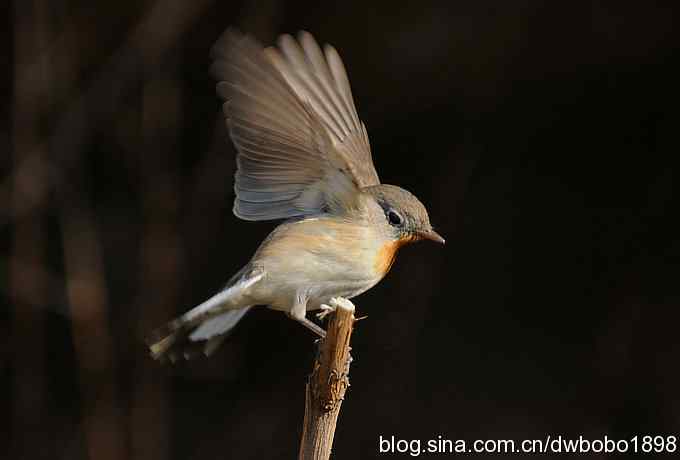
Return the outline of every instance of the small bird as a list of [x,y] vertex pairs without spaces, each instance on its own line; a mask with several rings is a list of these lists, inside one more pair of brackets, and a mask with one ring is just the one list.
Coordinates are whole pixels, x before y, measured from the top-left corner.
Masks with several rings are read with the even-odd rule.
[[366,128],[357,115],[346,71],[337,51],[330,44],[321,49],[310,33],[302,31],[296,39],[289,35],[279,36],[278,47],[263,48],[256,40],[229,28],[213,47],[211,71],[217,79],[217,92],[224,101],[223,109],[231,139],[237,150],[233,212],[238,218],[253,221],[285,219],[261,244],[250,261],[217,294],[156,331],[148,342],[153,358],[176,360],[202,353],[209,356],[221,343],[227,334],[252,306],[261,305],[282,311],[323,338],[325,331],[305,316],[308,310],[321,310],[321,317],[345,299],[353,298],[377,284],[389,272],[399,248],[408,243],[425,239],[444,244],[444,239],[433,229],[424,205],[411,193],[394,185],[381,184],[373,164]]

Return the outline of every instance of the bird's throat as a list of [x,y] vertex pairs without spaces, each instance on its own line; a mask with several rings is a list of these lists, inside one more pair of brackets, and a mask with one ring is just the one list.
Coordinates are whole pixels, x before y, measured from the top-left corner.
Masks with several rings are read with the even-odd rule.
[[409,236],[385,243],[378,251],[374,264],[374,268],[381,277],[386,275],[391,268],[396,258],[396,254],[401,247],[416,240],[413,236]]

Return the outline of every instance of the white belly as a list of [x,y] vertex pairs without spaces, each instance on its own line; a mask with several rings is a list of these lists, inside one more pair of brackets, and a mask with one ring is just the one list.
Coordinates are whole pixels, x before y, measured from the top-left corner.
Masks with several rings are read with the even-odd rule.
[[262,267],[266,274],[264,278],[252,292],[253,302],[269,305],[274,309],[288,311],[298,304],[306,304],[308,310],[318,309],[322,303],[326,303],[333,297],[351,298],[367,290],[376,284],[383,276],[375,271],[375,259],[380,245],[370,227],[348,224],[338,220],[311,219],[280,226],[265,241],[254,257],[252,263]]

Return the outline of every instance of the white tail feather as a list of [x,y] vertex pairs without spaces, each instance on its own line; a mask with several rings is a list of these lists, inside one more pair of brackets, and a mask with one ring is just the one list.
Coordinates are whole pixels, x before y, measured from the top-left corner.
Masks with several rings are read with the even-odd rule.
[[231,330],[243,317],[252,306],[229,311],[210,319],[204,322],[193,331],[188,337],[190,341],[195,341],[208,340],[216,336],[225,334]]
[[207,355],[216,349],[230,331],[251,307],[247,293],[250,287],[264,277],[264,272],[261,268],[246,266],[233,277],[226,288],[201,304],[152,333],[148,341],[150,352],[155,359],[168,359],[173,362],[181,358],[188,359],[196,354],[197,350]]

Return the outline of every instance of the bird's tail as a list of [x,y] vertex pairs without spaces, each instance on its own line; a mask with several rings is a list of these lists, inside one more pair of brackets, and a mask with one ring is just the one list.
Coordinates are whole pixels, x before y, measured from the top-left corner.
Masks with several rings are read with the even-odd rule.
[[248,301],[247,293],[251,286],[262,278],[263,272],[249,267],[245,267],[230,280],[226,288],[206,301],[153,332],[147,341],[152,357],[159,360],[169,360],[173,362],[183,359],[188,359],[200,355],[208,356],[218,347],[238,322],[252,306]]
[[233,310],[229,310],[217,316],[198,322],[188,321],[180,317],[173,320],[153,332],[150,336],[148,342],[150,352],[153,358],[162,361],[168,360],[174,363],[179,360],[187,360],[201,355],[208,356],[214,352],[251,307],[244,307]]

